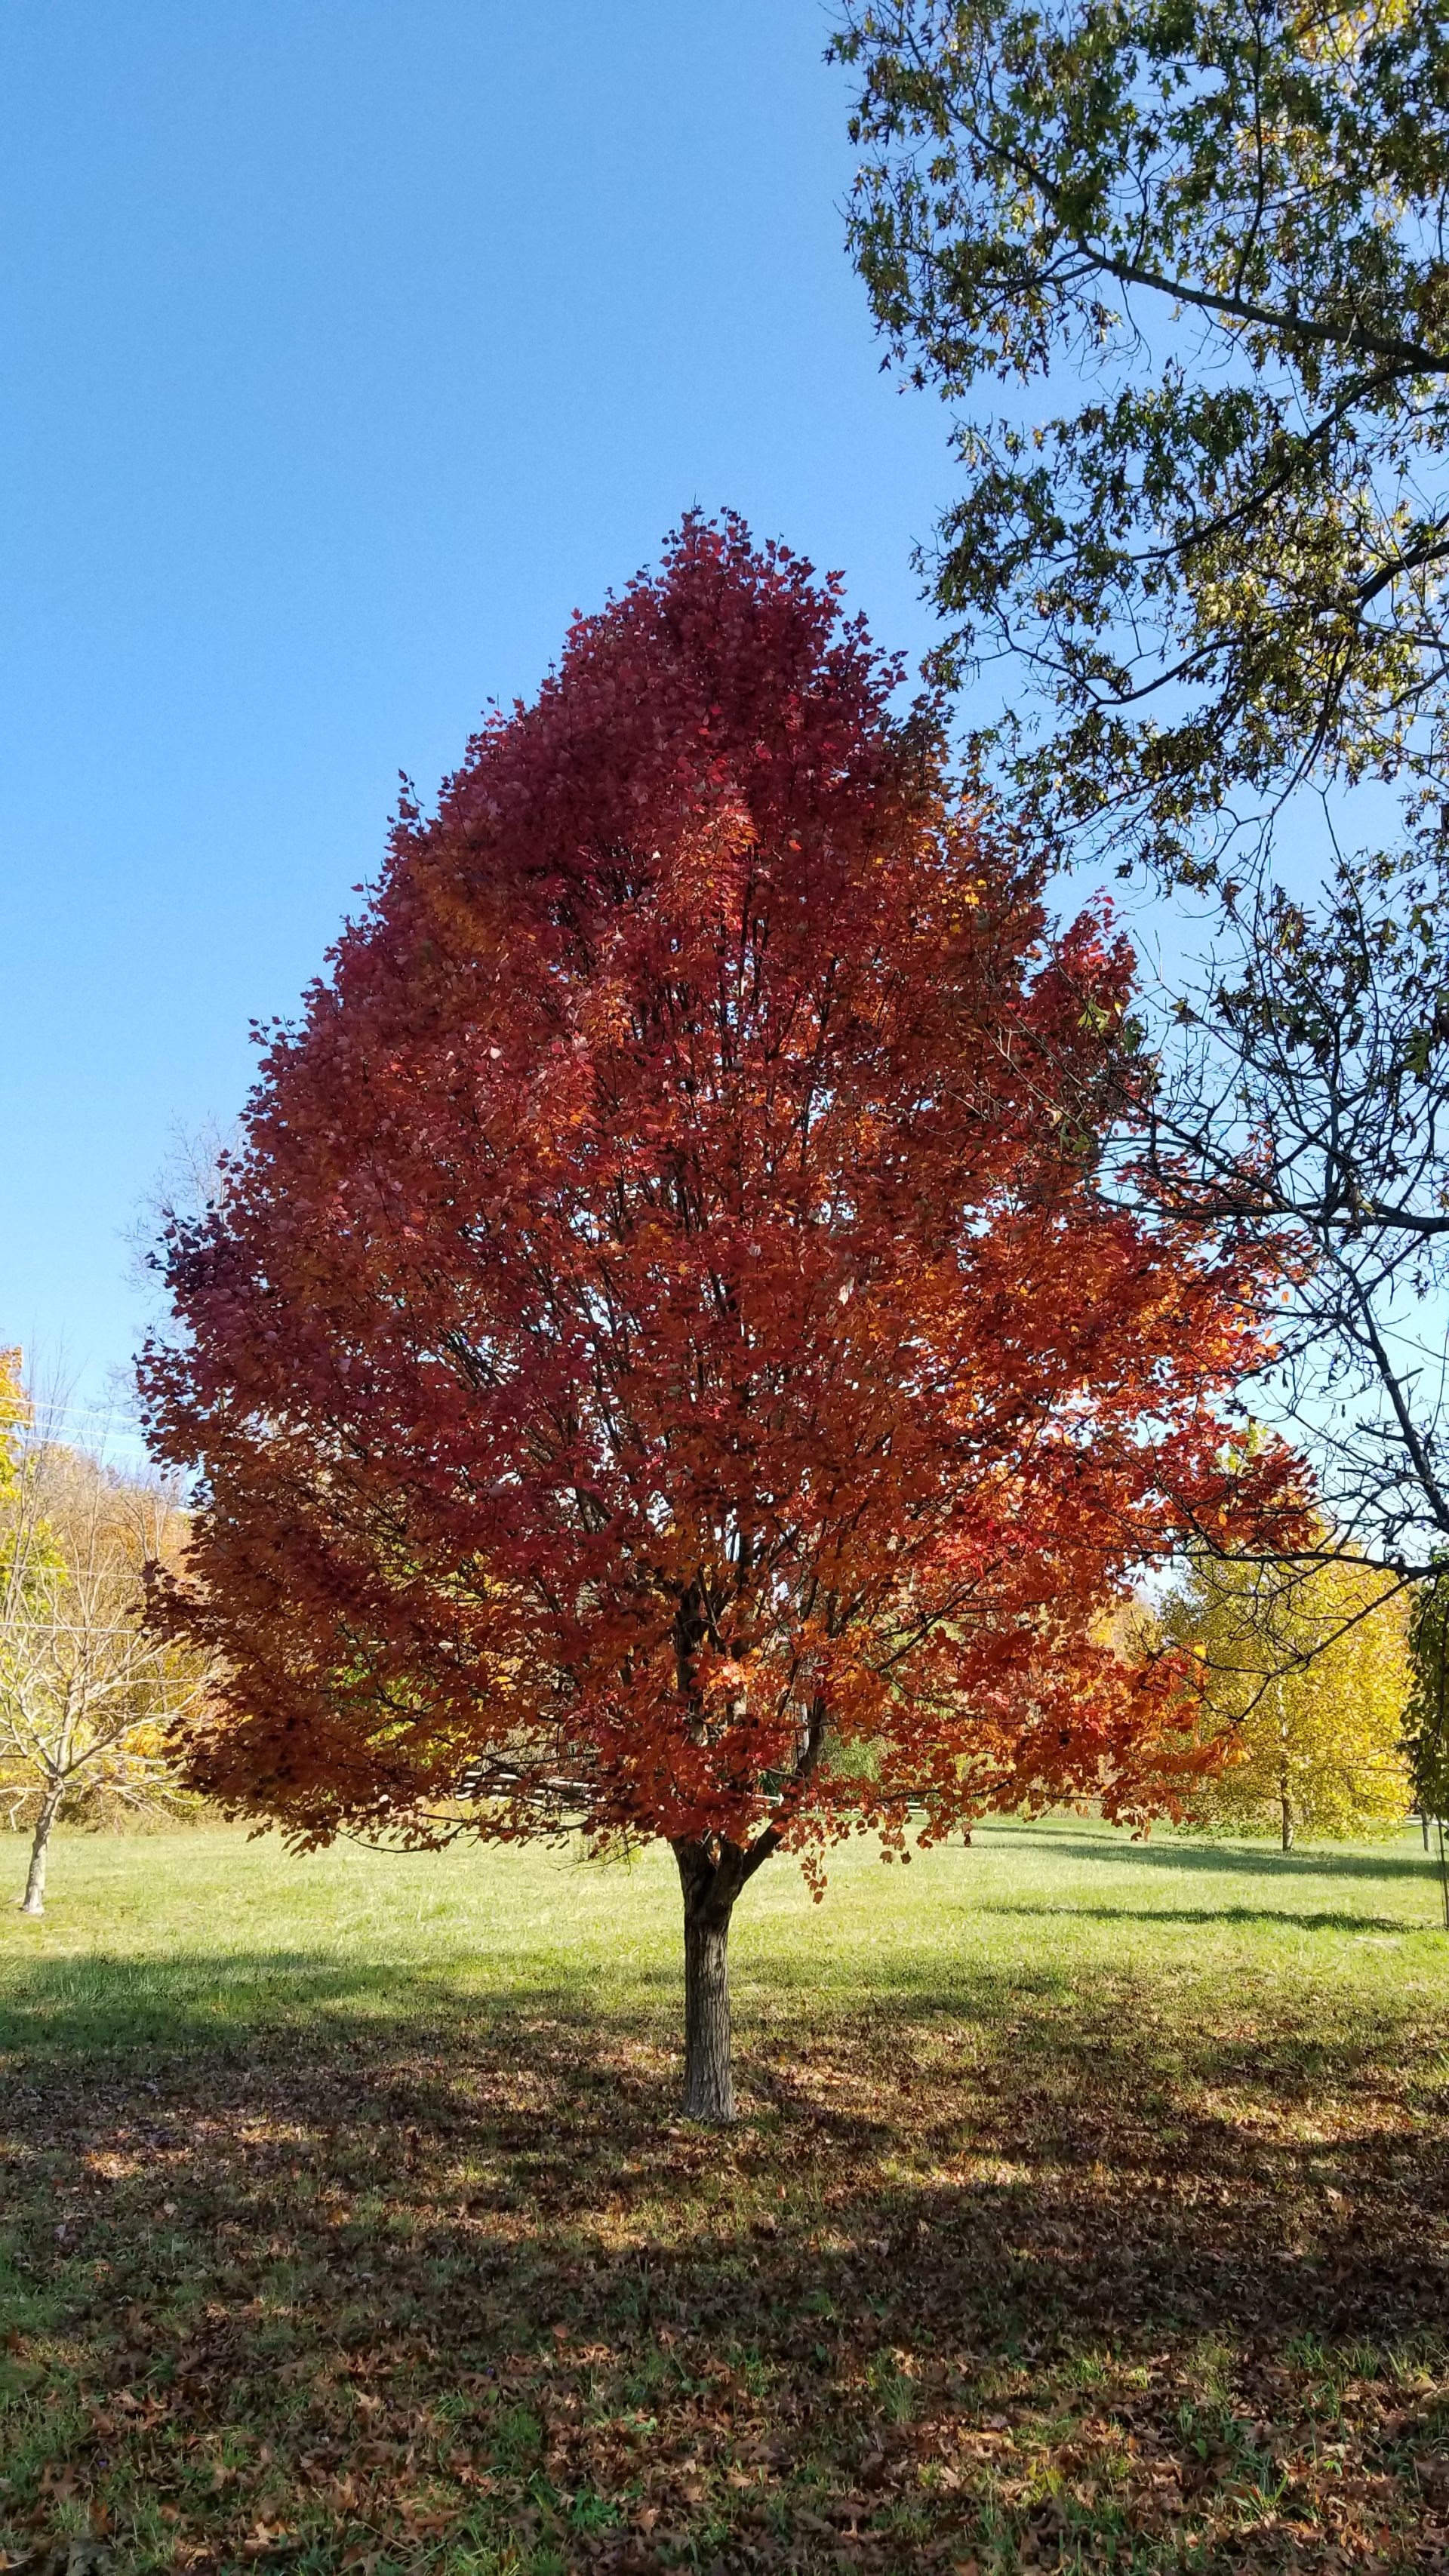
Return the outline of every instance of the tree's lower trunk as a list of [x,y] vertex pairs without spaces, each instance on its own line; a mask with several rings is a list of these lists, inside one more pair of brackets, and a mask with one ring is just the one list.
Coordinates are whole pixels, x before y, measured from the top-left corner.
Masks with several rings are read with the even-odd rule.
[[1294,1823],[1292,1805],[1288,1795],[1285,1791],[1280,1797],[1281,1815],[1281,1838],[1283,1853],[1292,1851],[1294,1838]]
[[711,2122],[730,2122],[735,2115],[732,2075],[728,1958],[729,1914],[721,1920],[691,1916],[686,1910],[684,1934],[685,1966],[685,2117]]
[[43,1915],[48,1841],[61,1803],[63,1791],[58,1787],[47,1794],[42,1804],[33,1838],[25,1893],[20,1904],[22,1914],[37,1917]]
[[765,1852],[723,1843],[713,1850],[703,1842],[682,1840],[674,1844],[684,1898],[685,2009],[685,2117],[722,2124],[734,2119],[728,1976],[728,1936],[735,1898]]

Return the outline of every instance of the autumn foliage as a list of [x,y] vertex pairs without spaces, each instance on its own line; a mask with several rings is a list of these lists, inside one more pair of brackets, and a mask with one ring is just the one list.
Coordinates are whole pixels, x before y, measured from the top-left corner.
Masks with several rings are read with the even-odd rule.
[[430,819],[405,809],[382,885],[292,1031],[274,1041],[213,1214],[172,1237],[169,1271],[182,1333],[144,1366],[156,1445],[203,1476],[189,1586],[171,1610],[225,1660],[227,1702],[200,1764],[209,1791],[316,1840],[343,1826],[429,1833],[470,1763],[480,1829],[668,1836],[692,1903],[727,1905],[757,1859],[872,1822],[898,1843],[909,1798],[934,1836],[987,1807],[1091,1794],[1124,1816],[1169,1803],[1192,1744],[1169,1661],[1135,1671],[1101,1645],[1101,1610],[1189,1527],[1231,1534],[1271,1512],[1283,1470],[1272,1452],[1232,1464],[1216,1406],[1256,1351],[1251,1278],[1106,1205],[1094,1186],[1093,1109],[1115,1099],[1131,953],[1093,912],[1049,942],[1037,867],[951,794],[932,728],[891,714],[898,675],[800,560],[694,520],[652,577],[574,628],[537,702],[485,727]]
[[1415,1787],[1405,1750],[1411,1685],[1407,1603],[1395,1579],[1332,1547],[1331,1532],[1320,1522],[1309,1533],[1322,1552],[1282,1566],[1196,1554],[1187,1583],[1166,1606],[1165,1633],[1193,1653],[1202,1696],[1200,1727],[1223,1756],[1193,1788],[1185,1821],[1208,1830],[1240,1834],[1274,1831],[1288,1850],[1299,1834],[1344,1839],[1397,1832],[1411,1809]]

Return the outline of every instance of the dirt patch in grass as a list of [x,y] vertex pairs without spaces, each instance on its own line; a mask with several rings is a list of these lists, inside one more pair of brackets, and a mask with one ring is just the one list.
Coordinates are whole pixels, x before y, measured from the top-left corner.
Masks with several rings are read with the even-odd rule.
[[210,2038],[198,2019],[174,2048],[10,2059],[3,2115],[9,2330],[0,2353],[0,2564],[40,2569],[560,2571],[1095,2568],[1240,2570],[1449,2566],[1448,2160],[1435,2034],[1219,2015],[1209,2028],[1171,2020],[1152,1986],[1124,1979],[966,2014],[874,2004],[743,2033],[739,2128],[716,2137],[672,2119],[678,2064],[648,2013],[597,2020],[547,1993],[480,2010],[321,2015],[313,2025]]

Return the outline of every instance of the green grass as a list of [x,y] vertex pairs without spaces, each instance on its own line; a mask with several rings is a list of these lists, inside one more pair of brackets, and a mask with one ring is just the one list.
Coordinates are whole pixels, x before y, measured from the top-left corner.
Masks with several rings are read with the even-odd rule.
[[750,1886],[732,1940],[741,2122],[720,2137],[678,2123],[678,1893],[667,1854],[609,1869],[538,1851],[393,1858],[348,1848],[302,1861],[226,1830],[56,1842],[46,1922],[16,1916],[24,1848],[0,1842],[0,2565],[469,2572],[874,2569],[1443,2567],[1449,2543],[1445,1940],[1436,1877],[1414,1837],[1359,1851],[1126,1840],[1092,1824],[980,1827],[974,1844],[883,1868],[872,1846],[838,1855],[822,1907],[781,1862]]

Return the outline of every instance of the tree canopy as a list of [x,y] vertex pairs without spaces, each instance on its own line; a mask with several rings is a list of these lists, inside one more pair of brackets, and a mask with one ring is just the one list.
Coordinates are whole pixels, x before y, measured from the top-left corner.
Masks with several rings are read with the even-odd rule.
[[[1449,559],[1449,265],[1443,241],[1449,166],[1449,30],[1431,5],[1260,7],[1255,0],[1048,0],[847,0],[834,51],[859,72],[851,243],[891,350],[913,375],[964,405],[956,440],[965,487],[942,521],[932,580],[953,628],[940,663],[951,677],[993,651],[1021,656],[1037,676],[1047,735],[1014,734],[1018,780],[1053,813],[1171,871],[1200,872],[1238,828],[1304,779],[1402,778],[1436,834],[1445,784],[1444,566]],[[993,380],[1055,393],[1063,375],[1075,388],[1065,409],[988,416],[974,389]]]
[[[758,1861],[873,1821],[898,1844],[911,1800],[936,1834],[987,1806],[1092,1794],[1122,1816],[1170,1803],[1181,1781],[1185,1722],[1167,1666],[1130,1672],[1095,1640],[1093,1618],[1187,1528],[1250,1532],[1292,1505],[1284,1457],[1230,1458],[1220,1404],[1260,1349],[1255,1271],[1112,1208],[1096,1190],[1092,1101],[1109,1115],[1131,954],[1096,913],[1049,939],[1036,866],[951,793],[932,727],[891,712],[898,674],[797,558],[691,520],[654,576],[576,626],[537,702],[485,728],[430,819],[404,811],[383,883],[294,1030],[275,1040],[211,1214],[171,1229],[169,1275],[183,1333],[145,1364],[154,1444],[201,1476],[190,1568],[172,1615],[220,1657],[222,1706],[197,1774],[224,1801],[281,1816],[303,1839],[396,1825],[420,1840],[453,1829],[448,1801],[466,1767],[479,1831],[666,1835],[678,1853],[690,1916],[723,1912]],[[869,1768],[828,1757],[868,1740]]]
[[[835,50],[859,75],[851,242],[895,358],[956,403],[964,488],[942,523],[930,575],[951,629],[937,662],[948,679],[997,654],[1036,680],[987,734],[1028,814],[1075,850],[1218,888],[1211,964],[1156,996],[1150,1185],[1207,1225],[1278,1250],[1287,1294],[1276,1379],[1259,1400],[1308,1447],[1343,1543],[1421,1575],[1449,1533],[1442,1331],[1421,1327],[1444,1293],[1446,1067],[1449,1063],[1449,869],[1444,568],[1449,559],[1449,275],[1442,226],[1449,169],[1449,30],[1430,5],[1264,9],[1252,1],[1115,0],[848,0]],[[1274,858],[1275,818],[1296,787],[1346,787],[1396,779],[1407,811],[1379,848],[1344,847],[1338,798],[1332,868],[1316,893]]]
[[1190,1584],[1168,1606],[1166,1634],[1193,1651],[1200,1679],[1205,1737],[1221,1758],[1197,1783],[1187,1807],[1188,1821],[1218,1831],[1280,1834],[1285,1850],[1303,1833],[1339,1838],[1368,1837],[1400,1829],[1412,1803],[1413,1782],[1404,1744],[1411,1681],[1404,1596],[1382,1574],[1344,1555],[1325,1552],[1322,1561],[1276,1566],[1196,1555]]

